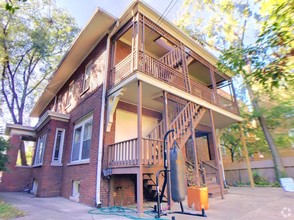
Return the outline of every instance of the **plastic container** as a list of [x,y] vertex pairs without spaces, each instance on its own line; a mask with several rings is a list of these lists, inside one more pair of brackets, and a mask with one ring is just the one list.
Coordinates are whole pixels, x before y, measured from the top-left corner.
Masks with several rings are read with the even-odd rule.
[[191,187],[188,187],[187,191],[188,207],[193,208],[197,211],[201,211],[202,209],[206,210],[209,208],[208,195],[208,188],[206,187],[200,187],[195,186]]

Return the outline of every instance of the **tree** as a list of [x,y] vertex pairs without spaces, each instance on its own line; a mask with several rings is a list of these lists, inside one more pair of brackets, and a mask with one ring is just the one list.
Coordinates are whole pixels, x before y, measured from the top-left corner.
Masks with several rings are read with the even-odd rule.
[[[282,0],[277,4],[273,4],[273,7],[269,10],[269,14],[265,16],[262,25],[262,30],[254,44],[252,45],[234,48],[234,47],[228,49],[221,58],[222,66],[228,67],[232,70],[242,73],[245,77],[245,81],[247,85],[262,85],[262,89],[269,93],[271,93],[276,88],[293,86],[294,80],[293,70],[294,64],[294,38],[293,34],[294,14],[294,4]],[[286,175],[285,169],[276,147],[274,140],[269,130],[270,126],[264,114],[260,114],[261,110],[257,99],[256,99],[251,87],[248,86],[248,90],[254,110],[259,113],[257,117],[259,121],[270,148],[275,166],[276,174],[277,179],[278,179]],[[262,7],[269,9],[270,6],[266,4]]]
[[5,171],[6,169],[6,167],[5,166],[8,161],[8,156],[7,158],[6,152],[9,147],[9,143],[2,137],[0,135],[0,171]]
[[[293,29],[285,39],[279,35],[284,36],[285,24],[292,24],[287,17],[291,14],[283,15],[281,20],[275,23],[275,16],[279,19],[279,14],[284,8],[279,5],[274,9],[269,11],[275,13],[264,15],[258,10],[258,6],[266,9],[265,5],[256,5],[252,2],[239,0],[222,0],[214,1],[208,0],[198,1],[186,0],[184,3],[184,16],[179,22],[179,26],[191,34],[202,43],[211,49],[224,54],[221,58],[221,67],[227,67],[235,73],[239,73],[245,75],[245,81],[251,102],[253,108],[255,112],[260,112],[258,101],[250,86],[252,82],[259,83],[266,89],[280,86],[280,80],[283,79],[282,83],[288,79],[289,72],[284,75],[280,71],[284,68],[283,64],[290,62],[289,56],[293,53],[291,49],[286,52],[284,50],[287,46],[276,49],[280,44],[285,45],[289,45],[290,34],[293,38]],[[267,121],[263,115],[259,114],[257,118],[260,124],[268,144],[271,150],[276,170],[276,177],[279,178],[285,174],[285,170],[268,127]],[[259,34],[257,39],[257,43],[263,45],[262,50],[266,56],[260,56],[260,50],[244,50],[249,43],[247,36],[254,35],[249,39],[256,39],[255,33]],[[261,24],[263,31],[258,33],[258,28],[251,30],[251,28],[257,27]],[[251,51],[245,57],[243,51]],[[272,54],[279,58],[274,60],[270,54]],[[290,10],[286,10],[285,13],[291,13]],[[273,47],[268,49],[265,45]],[[271,28],[272,24],[276,28]],[[280,40],[275,41],[275,37]],[[274,70],[277,72],[270,73]],[[276,75],[278,71],[280,75]],[[223,68],[222,70],[228,70]]]
[[[6,105],[6,110],[4,114],[8,112],[15,124],[23,124],[25,119],[28,119],[28,113],[31,109],[35,99],[41,92],[48,80],[52,75],[61,57],[68,48],[76,34],[78,29],[73,18],[68,15],[63,9],[57,7],[53,1],[30,0],[28,4],[24,4],[12,13],[4,9],[3,5],[5,1],[1,0],[0,14],[1,20],[0,47],[1,99]],[[14,8],[23,2],[14,1]],[[21,149],[22,159],[24,153],[24,149]]]
[[[6,0],[6,3],[4,8],[6,8],[4,9],[12,13],[13,13],[18,9],[20,8],[16,6],[15,7],[13,1],[11,0]],[[20,1],[25,2],[28,0],[17,0]]]

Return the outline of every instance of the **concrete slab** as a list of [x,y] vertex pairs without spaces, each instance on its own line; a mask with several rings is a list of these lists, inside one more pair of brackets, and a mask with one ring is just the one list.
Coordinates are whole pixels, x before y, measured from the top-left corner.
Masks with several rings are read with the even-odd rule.
[[[257,219],[260,220],[264,219],[269,220],[283,219],[287,220],[294,219],[294,193],[289,193],[285,192],[280,188],[273,188],[265,187],[252,189],[245,187],[232,187],[226,195],[224,201],[220,197],[209,199],[210,207],[206,212],[207,218],[176,214],[171,214],[167,216],[163,216],[163,219],[171,219],[172,215],[176,217],[176,220],[187,219],[230,220],[253,220]],[[93,209],[93,208],[73,202],[61,197],[47,198],[37,198],[29,194],[23,193],[0,193],[0,198],[12,204],[16,207],[26,212],[27,215],[17,219],[22,220],[54,220],[65,219],[80,220],[89,219],[93,220],[100,219],[131,219],[125,217],[114,215],[101,215],[89,214],[88,211]],[[155,203],[145,203],[145,210],[151,210]],[[132,219],[136,219],[137,215],[133,212],[127,213]],[[180,211],[180,207],[179,204],[174,204],[173,209],[175,211]],[[185,211],[197,213],[187,207],[186,202],[184,202]],[[145,214],[143,218],[153,219],[152,216]]]

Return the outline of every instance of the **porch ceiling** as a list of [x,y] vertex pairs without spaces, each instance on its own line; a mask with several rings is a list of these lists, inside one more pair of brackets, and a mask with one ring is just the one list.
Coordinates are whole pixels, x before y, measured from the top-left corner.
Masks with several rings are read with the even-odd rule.
[[[163,110],[163,103],[156,100],[156,98],[157,98],[162,95],[162,89],[159,88],[144,82],[142,84],[142,89],[143,107],[146,108],[154,110],[158,112],[162,112]],[[125,86],[126,90],[124,94],[120,99],[122,101],[128,102],[129,103],[136,104],[138,99],[137,81],[135,81]]]
[[[162,99],[162,94],[163,90],[155,86],[142,81],[142,89],[143,107],[146,108],[159,112],[163,112],[164,105]],[[126,90],[124,94],[120,99],[122,101],[130,103],[136,105],[138,99],[137,94],[138,94],[137,87],[137,80],[135,80],[125,86]],[[223,128],[229,126],[230,124],[237,123],[238,121],[234,119],[220,113],[213,111],[213,115],[215,123],[215,127],[218,128]],[[200,122],[202,124],[210,126],[211,125],[210,120],[209,111],[207,111]]]

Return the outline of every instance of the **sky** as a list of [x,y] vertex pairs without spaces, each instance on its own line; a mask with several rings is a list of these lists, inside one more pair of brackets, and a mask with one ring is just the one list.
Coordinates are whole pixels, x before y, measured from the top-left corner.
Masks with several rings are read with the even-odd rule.
[[[66,9],[76,20],[80,28],[82,28],[86,25],[90,18],[94,13],[97,8],[98,7],[103,9],[116,17],[120,17],[124,10],[134,1],[130,0],[73,0],[56,0],[57,4],[61,7]],[[176,18],[177,12],[179,10],[183,0],[145,0],[146,3],[156,10],[161,14],[166,10],[165,14],[168,19],[172,21]],[[165,9],[169,6],[168,10]],[[170,10],[171,6],[173,8]]]

